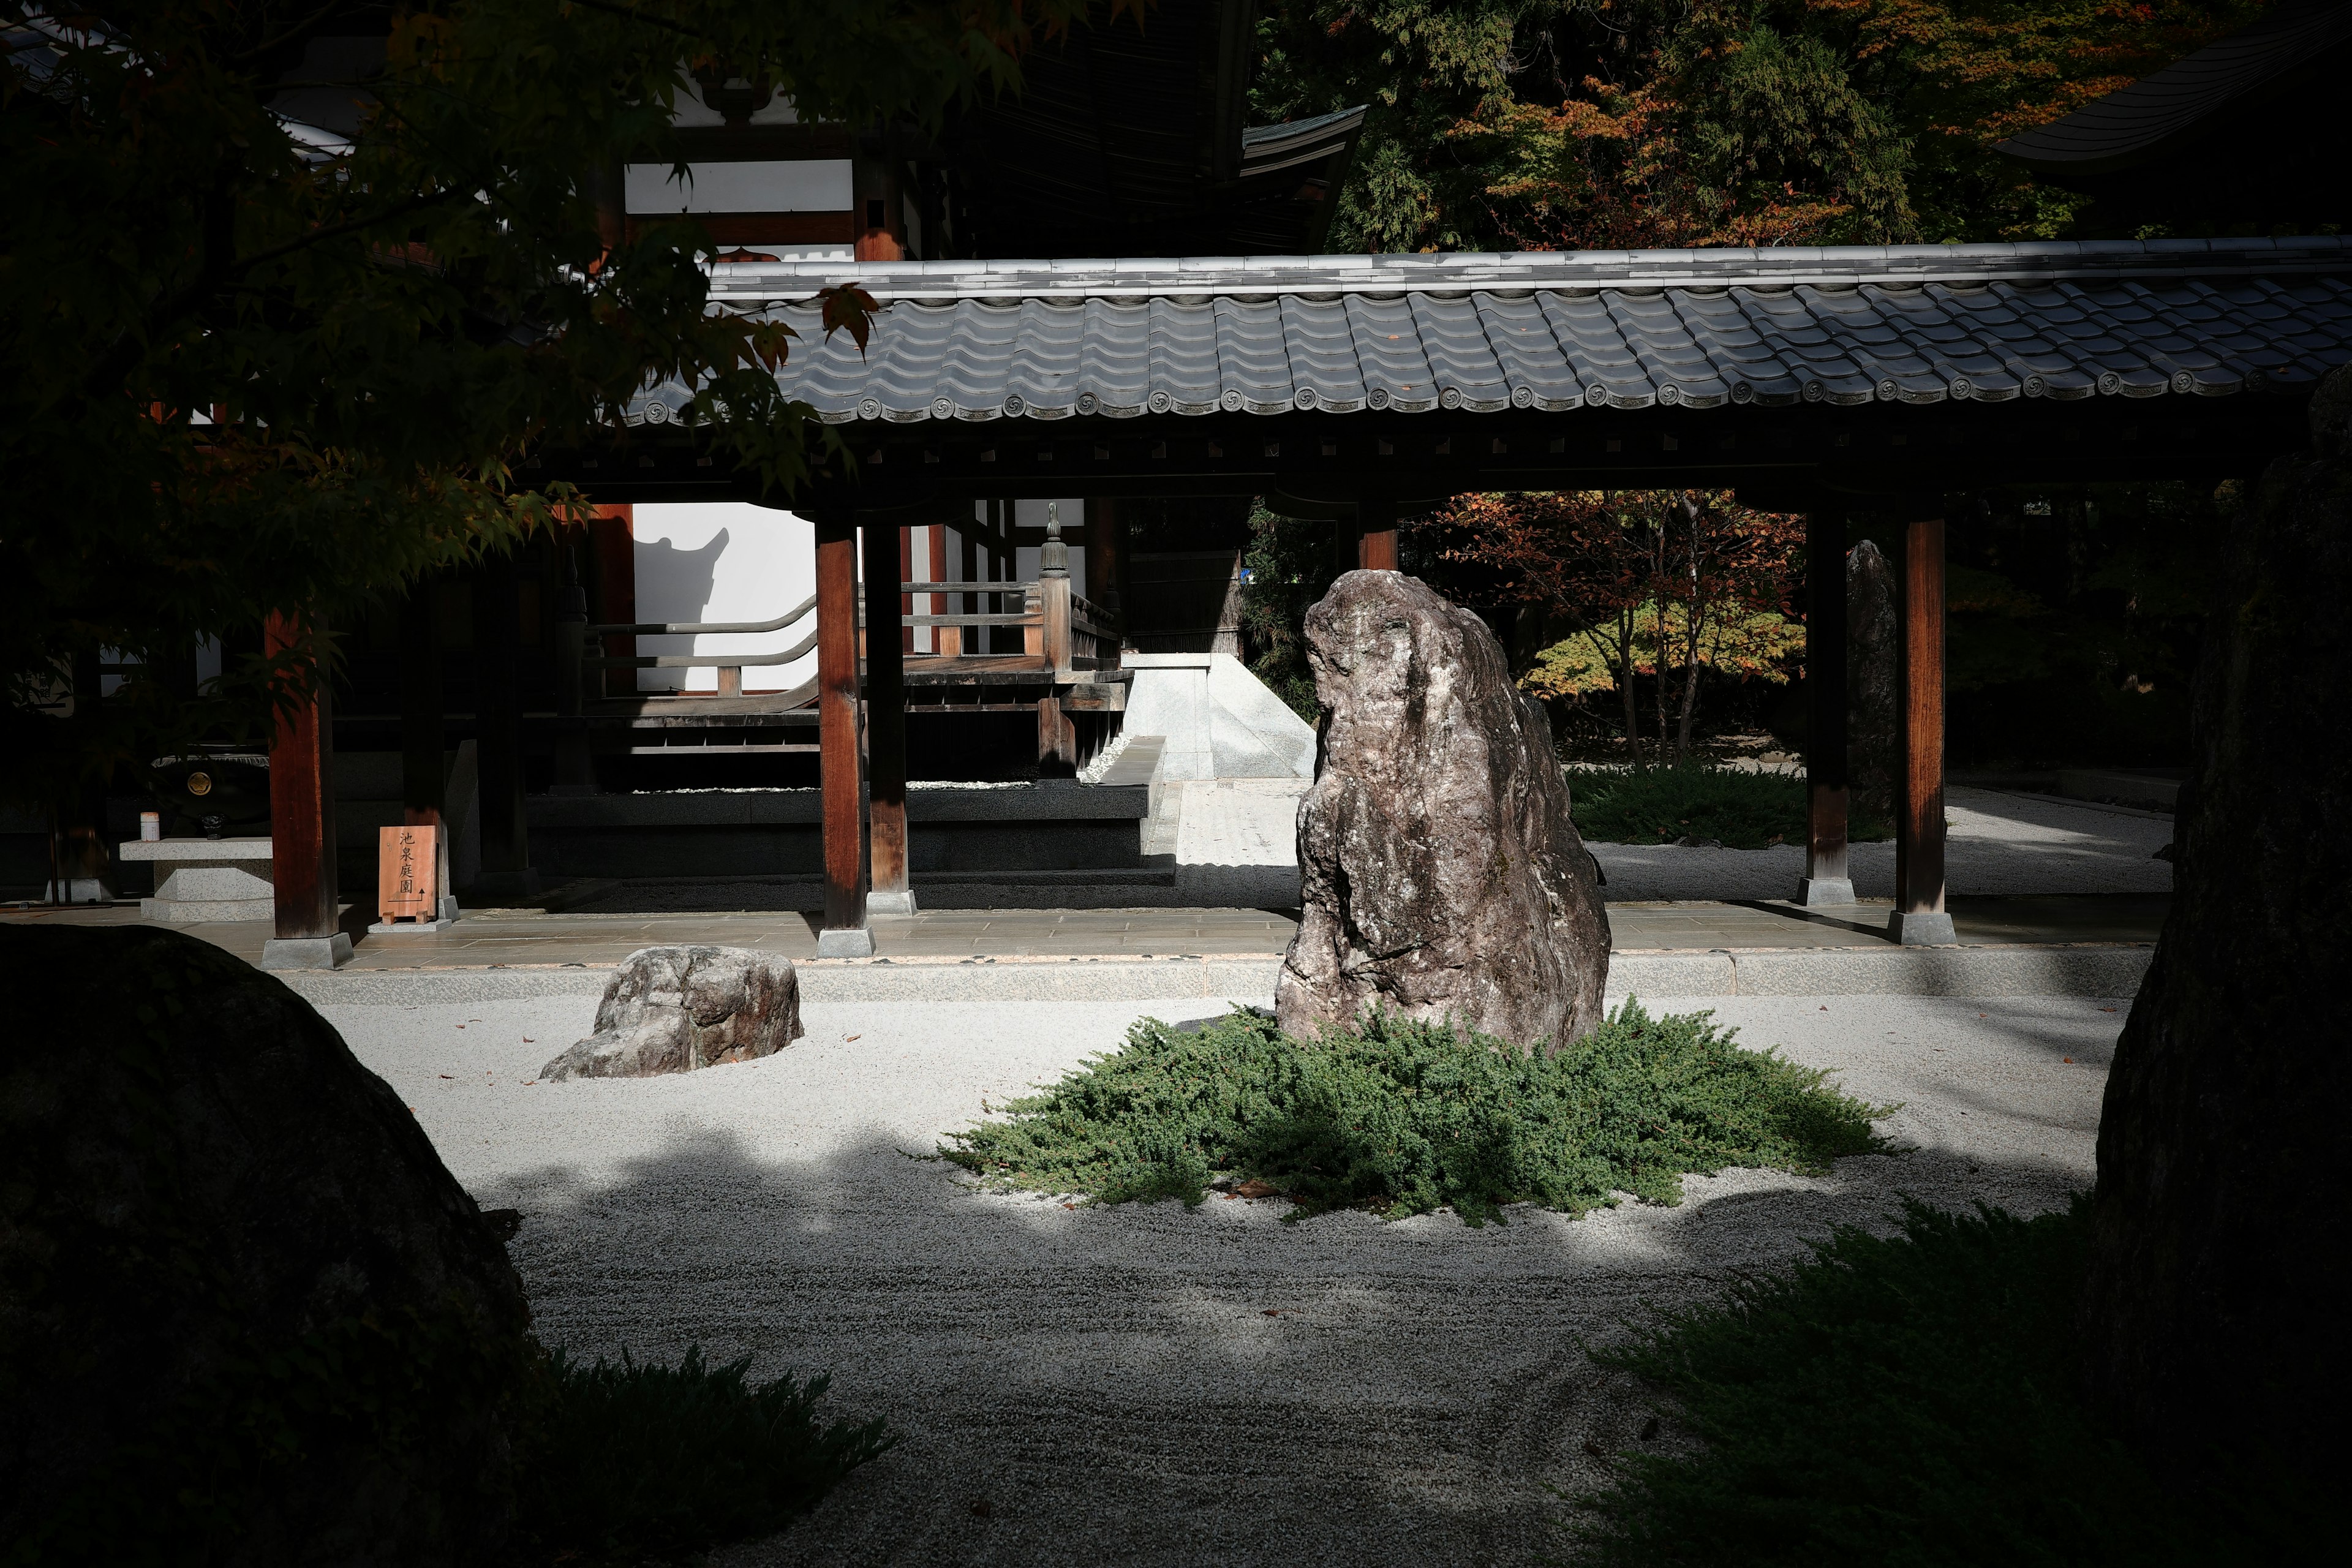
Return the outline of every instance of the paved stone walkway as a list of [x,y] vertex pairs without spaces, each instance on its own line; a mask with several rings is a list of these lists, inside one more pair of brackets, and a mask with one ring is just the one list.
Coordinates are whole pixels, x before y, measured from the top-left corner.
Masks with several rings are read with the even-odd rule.
[[[813,917],[795,913],[616,915],[501,910],[475,911],[446,931],[425,936],[367,936],[362,912],[347,909],[345,925],[355,936],[354,970],[392,970],[614,964],[641,946],[698,942],[757,947],[804,961],[816,952]],[[1252,909],[949,910],[873,920],[879,954],[901,960],[1089,956],[1151,958],[1280,954],[1297,925],[1289,915]],[[1885,901],[1839,910],[1804,910],[1784,902],[1693,900],[1612,904],[1608,910],[1615,949],[1621,952],[1886,947]],[[1963,946],[2154,942],[2160,928],[2168,895],[1955,898],[1955,923]],[[175,927],[257,963],[269,927],[261,921]],[[0,922],[137,923],[136,907],[0,911]]]

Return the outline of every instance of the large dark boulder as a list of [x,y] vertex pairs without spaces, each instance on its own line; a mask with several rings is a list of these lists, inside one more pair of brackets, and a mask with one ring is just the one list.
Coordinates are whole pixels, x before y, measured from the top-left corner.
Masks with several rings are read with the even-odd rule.
[[406,1105],[286,985],[198,940],[154,928],[76,929],[0,926],[0,986],[12,1000],[0,1051],[0,1540],[17,1548],[10,1563],[454,1563],[495,1556],[510,1524],[513,1488],[509,1433],[534,1373],[526,1302],[501,1232],[448,1173]]
[[789,959],[761,951],[708,944],[641,949],[626,959],[607,986],[590,1034],[545,1064],[539,1076],[554,1080],[585,1077],[643,1077],[686,1071],[769,1056],[802,1037],[797,975]]
[[2167,1465],[2193,1469],[2220,1450],[2267,1450],[2258,1464],[2300,1471],[2316,1499],[2337,1493],[2335,1400],[2320,1392],[2352,1383],[2343,1310],[2352,1238],[2351,1059],[2340,1013],[2352,975],[2341,911],[2352,877],[2352,370],[2325,381],[2311,410],[2314,450],[2275,461],[2211,542],[2220,581],[2191,705],[2196,769],[2181,794],[2174,842],[2175,891],[2158,948],[2122,1034],[2105,1093],[2098,1142],[2093,1258],[2083,1322],[2097,1389],[2126,1430]]
[[1864,539],[1847,555],[1849,809],[1854,816],[1891,822],[1901,766],[1899,595],[1894,567],[1875,543]]
[[1309,1037],[1323,1025],[1351,1022],[1371,1006],[1465,1025],[1521,1044],[1558,1046],[1598,1024],[1610,944],[1591,863],[1570,818],[1570,799],[1542,708],[1517,689],[1496,637],[1477,616],[1448,603],[1417,580],[1387,571],[1346,573],[1306,617],[1308,655],[1322,708],[1317,779],[1301,804],[1298,830],[1304,913],[1277,982],[1277,1016],[1283,1029]]

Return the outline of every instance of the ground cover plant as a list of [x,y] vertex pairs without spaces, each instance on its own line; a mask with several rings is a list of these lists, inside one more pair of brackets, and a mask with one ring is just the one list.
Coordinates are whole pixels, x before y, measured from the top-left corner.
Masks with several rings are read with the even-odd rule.
[[[1761,849],[1777,843],[1803,844],[1807,825],[1806,784],[1801,777],[1689,765],[1622,769],[1570,768],[1566,771],[1572,799],[1571,816],[1580,834],[1591,843],[1665,844],[1682,838],[1712,839],[1731,849]],[[1848,825],[1850,838],[1857,842],[1892,837],[1892,823],[1856,812]]]
[[[2156,1563],[2311,1560],[2310,1543],[2294,1544],[2317,1513],[2255,1463],[2214,1463],[2203,1490],[2158,1477],[2082,1399],[2078,1309],[2089,1241],[2085,1205],[2026,1220],[1987,1207],[1961,1215],[1907,1203],[1899,1234],[1885,1238],[1843,1226],[1793,1269],[1740,1280],[1721,1302],[1664,1317],[1628,1345],[1594,1352],[1602,1364],[1640,1373],[1664,1395],[1660,1410],[1699,1441],[1683,1454],[1623,1453],[1612,1488],[1581,1500],[1577,1562],[1606,1568],[1663,1568],[1663,1564],[1978,1563],[2025,1564]],[[2260,1435],[2215,1433],[2216,1441],[2242,1445]]]
[[950,1137],[939,1152],[993,1186],[1088,1194],[1100,1203],[1171,1197],[1197,1205],[1219,1173],[1263,1184],[1294,1201],[1293,1218],[1342,1207],[1370,1207],[1393,1218],[1449,1205],[1474,1226],[1517,1202],[1570,1213],[1617,1204],[1621,1193],[1662,1205],[1679,1203],[1682,1175],[1745,1164],[1819,1173],[1837,1157],[1885,1150],[1870,1121],[1885,1112],[1828,1088],[1825,1074],[1740,1047],[1706,1014],[1653,1018],[1630,999],[1588,1037],[1549,1056],[1474,1033],[1381,1012],[1307,1043],[1286,1035],[1265,1017],[1241,1011],[1191,1032],[1149,1018],[1130,1029],[1125,1047],[1095,1059],[1040,1094],[1001,1108],[1006,1116]]
[[818,1411],[829,1379],[751,1381],[749,1357],[713,1367],[691,1346],[675,1367],[623,1359],[583,1363],[559,1351],[550,1358],[538,1418],[525,1442],[519,1499],[520,1532],[542,1560],[575,1564],[638,1563],[686,1557],[717,1544],[779,1531],[813,1509],[844,1476],[897,1444],[885,1422],[825,1421]]

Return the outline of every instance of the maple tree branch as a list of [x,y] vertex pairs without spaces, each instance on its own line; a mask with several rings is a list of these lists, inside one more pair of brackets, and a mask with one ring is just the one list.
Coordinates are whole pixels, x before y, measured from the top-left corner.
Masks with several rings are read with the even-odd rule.
[[[86,398],[102,395],[135,364],[144,347],[160,331],[194,310],[202,301],[259,266],[309,247],[436,205],[455,194],[455,187],[409,199],[378,213],[310,229],[293,239],[217,265],[209,258],[215,247],[207,243],[207,262],[187,285],[162,298],[144,313],[136,330],[125,327],[94,361],[79,380],[76,390]],[[211,202],[205,227],[210,228],[225,205],[225,198]]]

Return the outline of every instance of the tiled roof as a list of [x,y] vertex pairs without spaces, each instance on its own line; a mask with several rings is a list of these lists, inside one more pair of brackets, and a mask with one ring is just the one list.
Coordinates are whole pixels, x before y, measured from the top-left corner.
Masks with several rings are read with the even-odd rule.
[[[2055,243],[2005,246],[1108,261],[732,265],[713,269],[719,307],[781,316],[801,331],[780,382],[831,424],[1242,413],[1615,408],[1980,401],[2226,394],[2311,383],[2352,355],[2352,240],[2312,239]],[[886,306],[863,357],[845,332],[824,339],[808,292],[854,275]],[[656,424],[675,416],[686,389],[668,384],[638,405]]]

